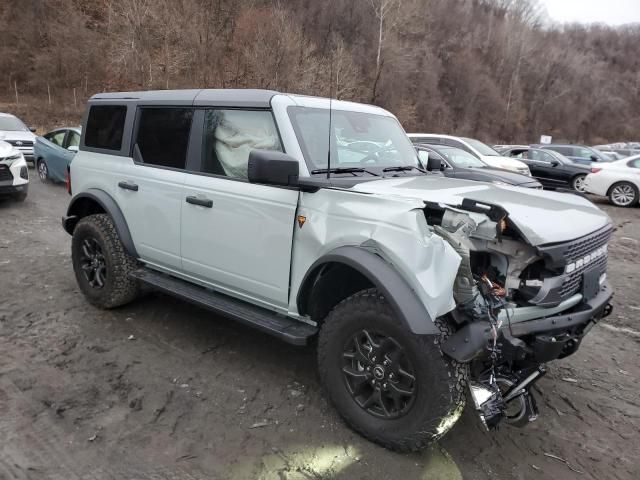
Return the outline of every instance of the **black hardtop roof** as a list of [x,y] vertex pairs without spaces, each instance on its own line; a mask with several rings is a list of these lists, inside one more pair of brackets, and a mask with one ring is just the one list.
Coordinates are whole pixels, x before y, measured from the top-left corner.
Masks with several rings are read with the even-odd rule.
[[93,95],[89,100],[89,104],[102,103],[114,103],[120,101],[151,105],[201,105],[265,108],[269,107],[272,97],[280,92],[270,90],[248,89],[186,89],[182,90],[161,90],[118,92],[106,92]]

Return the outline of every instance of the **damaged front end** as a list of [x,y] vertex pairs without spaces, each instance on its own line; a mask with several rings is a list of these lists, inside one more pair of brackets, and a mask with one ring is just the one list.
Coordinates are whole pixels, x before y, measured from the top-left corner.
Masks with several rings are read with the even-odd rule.
[[470,365],[470,394],[486,428],[494,428],[504,421],[515,426],[523,426],[536,419],[538,414],[531,388],[545,372],[545,363],[573,354],[578,348],[582,339],[599,320],[610,314],[612,293],[606,281],[607,246],[612,230],[610,224],[586,236],[566,242],[534,246],[530,244],[502,207],[466,199],[456,207],[427,202],[424,210],[427,221],[435,233],[451,245],[461,258],[453,290],[456,307],[448,316],[456,330],[442,345],[443,352],[457,361]]

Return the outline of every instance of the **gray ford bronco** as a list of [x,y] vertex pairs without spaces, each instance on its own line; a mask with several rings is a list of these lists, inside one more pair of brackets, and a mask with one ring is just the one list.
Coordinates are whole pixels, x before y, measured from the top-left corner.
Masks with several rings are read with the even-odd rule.
[[143,286],[168,293],[299,346],[317,341],[319,375],[329,397],[344,420],[363,436],[398,451],[418,450],[446,433],[459,418],[468,395],[487,429],[503,422],[522,427],[538,416],[531,386],[544,374],[546,363],[573,354],[592,327],[611,311],[612,293],[606,279],[607,245],[613,228],[607,215],[579,196],[453,179],[439,175],[439,164],[422,164],[396,117],[374,106],[258,90],[180,90],[97,94],[90,99],[83,123],[80,150],[69,169],[70,204],[62,225],[72,237],[72,261],[79,287],[90,303],[102,308],[118,307],[134,300]]

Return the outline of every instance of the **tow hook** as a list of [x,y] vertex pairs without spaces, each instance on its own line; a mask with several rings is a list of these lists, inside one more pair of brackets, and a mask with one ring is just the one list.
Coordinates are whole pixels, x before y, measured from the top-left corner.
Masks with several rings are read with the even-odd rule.
[[510,425],[522,427],[538,418],[538,411],[536,402],[530,387],[546,373],[544,365],[539,365],[535,370],[523,379],[515,379],[511,376],[497,374],[494,382],[469,382],[470,391],[476,409],[484,426],[488,430],[495,429],[503,420]]
[[611,303],[607,303],[604,308],[603,310],[602,317],[600,318],[605,318],[612,314],[613,309],[613,305]]

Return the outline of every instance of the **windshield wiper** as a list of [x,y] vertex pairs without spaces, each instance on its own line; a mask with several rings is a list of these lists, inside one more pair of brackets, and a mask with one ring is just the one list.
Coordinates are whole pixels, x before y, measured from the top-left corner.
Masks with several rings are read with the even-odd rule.
[[419,171],[423,173],[427,173],[426,171],[418,167],[414,166],[395,166],[393,167],[388,167],[383,169],[383,172],[392,172],[409,171],[414,169]]
[[343,173],[351,173],[355,175],[357,173],[367,173],[373,176],[379,176],[379,175],[366,169],[357,167],[351,167],[345,168],[336,167],[338,168],[325,169],[327,168],[312,170],[310,174]]

